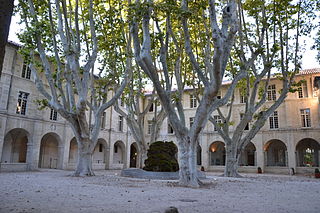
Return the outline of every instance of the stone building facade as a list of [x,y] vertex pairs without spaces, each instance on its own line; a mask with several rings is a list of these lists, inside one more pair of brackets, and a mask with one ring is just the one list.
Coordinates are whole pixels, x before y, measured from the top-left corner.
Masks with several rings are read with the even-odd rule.
[[[9,43],[6,48],[6,53],[0,83],[0,171],[14,171],[33,170],[39,168],[66,169],[73,169],[77,161],[77,144],[68,123],[53,110],[39,110],[35,101],[42,98],[35,86],[33,77],[24,62],[22,57],[18,52],[19,46],[13,43]],[[315,167],[319,167],[320,161],[320,137],[319,118],[320,114],[318,94],[318,90],[314,82],[320,75],[320,69],[313,69],[300,72],[296,79],[306,80],[297,93],[289,93],[285,101],[269,119],[261,130],[245,149],[242,154],[240,171],[249,171],[255,172],[259,166],[265,172],[288,173],[292,167],[299,173],[313,172]],[[119,169],[139,166],[139,148],[132,136],[124,119],[111,107],[105,111],[102,121],[102,129],[100,133],[98,142],[93,155],[93,169]],[[222,171],[225,163],[225,149],[223,141],[209,121],[201,135],[198,150],[198,165],[209,171]],[[186,119],[191,126],[197,103],[190,91],[186,90],[184,97],[184,103]],[[236,98],[234,102],[234,111],[232,117],[235,123],[240,120],[241,114],[244,110],[244,97],[236,90]],[[159,140],[176,141],[174,134],[166,118],[160,130]],[[271,104],[281,88],[281,81],[272,78],[268,93],[268,100],[266,105]],[[153,113],[151,109],[145,120],[145,133],[148,138],[148,121],[152,119]],[[228,82],[221,88],[221,95],[223,96],[228,86]],[[217,113],[212,115],[219,120]]]

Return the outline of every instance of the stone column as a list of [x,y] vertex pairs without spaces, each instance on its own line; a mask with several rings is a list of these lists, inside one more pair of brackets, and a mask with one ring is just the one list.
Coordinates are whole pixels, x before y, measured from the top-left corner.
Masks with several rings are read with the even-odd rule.
[[254,166],[257,166],[257,151],[254,151]]
[[109,160],[109,164],[108,168],[111,169],[115,168],[113,166],[113,159],[114,147],[114,143],[110,143],[112,142],[110,141],[109,155],[108,156]]
[[110,155],[110,147],[105,146],[104,153],[105,168],[106,169],[110,169],[110,157],[109,159]]
[[2,117],[4,118],[0,118],[0,163],[1,163],[3,148],[5,136],[5,129],[6,125],[7,117]]
[[58,169],[62,169],[64,168],[63,164],[64,158],[64,147],[63,145],[59,145],[58,148],[58,163],[57,167]]
[[255,164],[256,166],[261,168],[262,170],[263,171],[264,171],[266,163],[265,157],[265,153],[263,149],[262,143],[258,143],[256,146],[255,157]]

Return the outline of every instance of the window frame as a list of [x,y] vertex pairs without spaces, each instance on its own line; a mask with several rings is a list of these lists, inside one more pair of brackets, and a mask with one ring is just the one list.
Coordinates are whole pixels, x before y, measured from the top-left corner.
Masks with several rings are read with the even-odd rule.
[[311,122],[311,112],[310,108],[303,108],[305,109],[300,109],[301,126],[303,128],[308,128],[312,127]]
[[50,114],[49,119],[52,121],[57,121],[58,119],[58,114],[56,110],[55,112],[55,110],[51,108],[50,110]]
[[277,97],[276,96],[276,85],[274,84],[270,85],[269,85],[267,89],[267,100],[270,101],[275,101]]
[[26,115],[27,114],[27,110],[28,98],[30,94],[30,93],[25,92],[21,91],[19,91],[18,96],[16,110],[16,114],[22,115]]
[[118,130],[119,132],[123,132],[123,116],[119,115],[118,120],[119,118],[118,123]]
[[278,111],[274,111],[272,114],[272,115],[269,116],[269,129],[279,129],[279,116]]
[[195,95],[191,94],[190,95],[190,108],[196,108],[197,106],[197,99]]

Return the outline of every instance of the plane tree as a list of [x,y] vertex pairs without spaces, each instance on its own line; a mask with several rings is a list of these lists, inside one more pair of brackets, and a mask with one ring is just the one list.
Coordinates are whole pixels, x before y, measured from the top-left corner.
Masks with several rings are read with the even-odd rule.
[[[147,92],[145,86],[148,84],[143,73],[138,69],[133,72],[133,78],[129,82],[127,87],[121,98],[121,101],[116,101],[114,107],[115,111],[125,118],[128,125],[131,131],[133,137],[138,146],[139,152],[139,164],[142,168],[147,157],[147,151],[150,144],[156,141],[159,134],[160,128],[163,122],[166,117],[166,114],[163,107],[159,107],[158,104],[159,102],[154,91],[151,94],[148,90]],[[152,111],[152,117],[151,121],[146,119],[149,118],[148,113]],[[147,135],[146,136],[145,126],[148,125]]]
[[[299,43],[301,35],[308,32],[308,26],[302,24],[301,19],[304,15],[301,8],[303,2],[285,1],[271,1],[249,0],[239,5],[240,16],[240,25],[239,34],[232,57],[234,61],[229,68],[231,75],[245,69],[246,77],[238,83],[238,93],[234,90],[230,99],[230,103],[222,108],[217,108],[216,117],[211,116],[209,120],[213,123],[218,132],[225,142],[226,148],[226,162],[224,175],[230,177],[239,177],[238,170],[240,157],[242,152],[264,125],[268,118],[274,114],[276,110],[285,99],[289,92],[294,92],[298,89],[302,82],[295,82],[294,79],[296,73],[300,71],[301,47]],[[241,95],[244,106],[241,110],[234,105],[235,95]],[[277,79],[282,83],[282,87],[276,90],[270,81],[272,78]],[[242,113],[240,119],[236,119],[240,113]]]
[[[184,186],[198,187],[201,183],[198,178],[196,167],[196,151],[199,140],[199,136],[206,124],[211,113],[218,107],[227,103],[238,81],[244,76],[244,72],[238,72],[224,97],[218,100],[217,96],[222,82],[239,25],[236,1],[189,1],[185,0],[179,1],[153,1],[149,0],[143,1],[137,0],[131,4],[131,12],[129,12],[130,28],[134,45],[134,55],[137,63],[152,82],[162,106],[165,110],[169,121],[174,131],[177,140],[180,184]],[[186,117],[186,109],[184,94],[186,86],[191,86],[195,84],[199,86],[195,92],[201,94],[199,104],[195,112],[193,124],[189,126]]]
[[[30,67],[34,75],[37,88],[44,98],[38,101],[42,107],[49,107],[55,110],[69,123],[78,144],[78,160],[74,176],[94,176],[92,169],[92,154],[97,143],[101,124],[101,117],[104,111],[115,103],[123,91],[127,83],[131,68],[131,57],[119,56],[118,51],[125,52],[128,48],[122,44],[130,45],[130,36],[121,31],[116,31],[104,21],[101,17],[112,19],[119,29],[124,29],[125,23],[120,21],[121,17],[114,13],[114,8],[106,7],[107,3],[100,1],[81,1],[51,0],[45,1],[29,0],[19,2],[21,17],[27,26],[20,38],[24,45],[21,51],[30,62]],[[101,69],[94,74],[94,66],[98,67],[96,59],[100,59]],[[108,25],[102,30],[96,26],[95,22]],[[118,48],[106,49],[116,43]],[[107,60],[109,56],[113,60]]]

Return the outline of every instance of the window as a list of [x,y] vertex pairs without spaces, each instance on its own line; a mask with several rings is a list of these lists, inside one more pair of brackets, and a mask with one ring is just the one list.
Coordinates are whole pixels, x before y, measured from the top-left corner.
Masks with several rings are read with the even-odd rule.
[[28,65],[29,62],[27,61],[25,61],[23,65],[21,77],[23,78],[30,79],[31,77],[31,70]]
[[118,153],[118,147],[115,143],[114,148],[114,153]]
[[[249,123],[247,123],[246,128],[245,126],[244,130],[249,130]],[[244,114],[242,112],[240,115],[240,119],[242,120],[244,116]]]
[[50,112],[50,120],[57,121],[57,111],[56,111],[53,109],[51,109]]
[[[220,115],[216,115],[215,114],[214,119],[217,124],[221,124],[222,122],[221,116]],[[217,128],[214,124],[214,131],[217,131]]]
[[300,110],[301,116],[302,127],[311,127],[311,122],[310,109],[302,109]]
[[298,89],[298,98],[307,98],[308,96],[307,85],[306,81],[305,83],[304,81]]
[[217,99],[221,99],[222,95],[221,90],[219,90],[217,95]]
[[103,112],[101,119],[101,129],[105,129],[106,117],[106,112]]
[[99,152],[103,152],[103,146],[100,142],[99,147]]
[[118,131],[123,131],[123,116],[119,116],[118,127]]
[[267,91],[267,99],[268,101],[275,100],[276,100],[276,86],[274,85],[269,85]]
[[269,118],[269,123],[270,129],[277,129],[279,128],[278,113],[277,111],[274,111]]
[[147,134],[151,134],[152,126],[152,120],[148,120],[148,125]]
[[17,107],[16,110],[16,114],[25,115],[26,113],[27,105],[27,101],[29,94],[29,93],[24,92],[20,91],[18,97]]
[[149,109],[149,112],[153,112],[154,110],[154,104],[152,103]]
[[190,127],[191,128],[194,122],[194,117],[190,117],[189,119]]
[[170,123],[168,123],[168,134],[173,134],[174,132],[174,131]]
[[247,99],[246,93],[245,90],[241,89],[243,90],[239,90],[240,98],[240,103],[246,103]]
[[190,95],[190,108],[196,108],[197,107],[197,103],[196,96],[194,95]]

